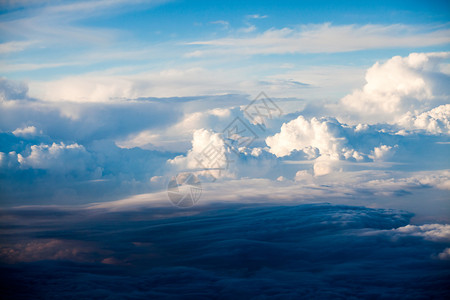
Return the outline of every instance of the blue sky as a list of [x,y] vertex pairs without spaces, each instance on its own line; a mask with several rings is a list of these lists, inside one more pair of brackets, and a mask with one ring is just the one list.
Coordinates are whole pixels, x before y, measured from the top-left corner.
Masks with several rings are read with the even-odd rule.
[[[62,298],[69,292],[82,298],[165,297],[188,293],[195,299],[217,295],[262,295],[322,298],[409,297],[446,297],[450,254],[450,9],[448,1],[148,1],[132,0],[54,1],[0,1],[0,276],[9,288],[6,296],[32,298],[30,290],[44,297]],[[183,193],[175,192],[183,182],[195,183],[195,190],[183,184]]]
[[[213,69],[227,69],[235,70],[244,65],[258,72],[261,65],[265,66],[263,74],[275,74],[277,71],[272,64],[294,63],[299,67],[328,64],[370,66],[374,60],[405,54],[420,49],[427,52],[444,50],[449,41],[434,41],[436,31],[448,29],[448,5],[443,1],[412,2],[393,1],[369,2],[361,4],[357,2],[311,1],[247,1],[243,4],[238,1],[214,2],[208,1],[137,1],[129,3],[120,1],[60,2],[36,4],[28,1],[10,2],[6,1],[3,5],[1,39],[3,43],[2,58],[2,74],[10,78],[26,80],[47,80],[93,72],[105,71],[114,68],[126,68],[121,72],[138,72],[142,70],[160,70],[198,65]],[[404,41],[395,46],[388,43],[363,44],[351,49],[336,47],[338,40],[324,45],[314,45],[310,48],[278,52],[269,50],[261,54],[234,55],[232,61],[219,57],[185,57],[190,53],[206,48],[192,43],[229,38],[250,39],[270,30],[280,30],[286,28],[301,32],[314,30],[311,34],[320,34],[310,27],[330,24],[330,28],[344,26],[378,26],[380,31],[389,26],[404,26],[384,33],[385,38],[392,35],[402,37],[420,33],[432,33],[423,43]],[[261,76],[250,71],[246,76]],[[355,27],[346,34],[354,35]],[[447,33],[436,34],[441,37]]]

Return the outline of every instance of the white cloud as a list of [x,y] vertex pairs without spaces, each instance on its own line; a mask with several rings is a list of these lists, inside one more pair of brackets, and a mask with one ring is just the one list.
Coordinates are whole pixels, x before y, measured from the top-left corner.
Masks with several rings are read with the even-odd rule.
[[423,172],[411,177],[411,181],[416,181],[423,185],[427,185],[435,187],[442,190],[449,190],[450,192],[450,171],[448,170],[443,170],[439,172]]
[[439,106],[429,111],[426,111],[418,115],[413,115],[409,112],[404,115],[398,122],[399,125],[406,129],[411,130],[423,130],[431,134],[450,134],[450,104]]
[[28,126],[23,128],[18,128],[12,132],[15,136],[32,136],[42,132],[38,132],[37,128],[34,126]]
[[68,145],[66,145],[62,142],[58,144],[54,143],[51,145],[46,145],[44,144],[31,146],[31,153],[27,156],[20,154],[17,155],[17,159],[23,169],[24,168],[45,169],[63,173],[68,171],[75,170],[81,171],[85,170],[90,160],[90,154],[86,151],[84,147],[76,143]]
[[247,27],[241,28],[240,27],[239,32],[250,33],[256,30],[256,27],[254,25],[250,25]]
[[270,29],[259,35],[251,37],[236,38],[232,37],[213,40],[192,42],[188,44],[211,47],[209,49],[197,50],[197,56],[210,55],[227,55],[231,54],[242,55],[298,53],[325,53],[342,52],[391,47],[420,47],[450,43],[449,29],[440,29],[436,30],[432,28],[421,28],[404,25],[366,25],[362,26],[352,25],[333,25],[326,23],[317,25],[305,25],[295,29],[290,28]]
[[[345,95],[350,90],[359,86],[363,83],[361,76],[365,73],[363,68],[343,66],[315,67],[286,72],[282,69],[283,73],[254,78],[255,66],[248,67],[230,68],[222,67],[217,69],[210,66],[201,67],[185,66],[181,65],[176,68],[156,70],[142,72],[142,69],[121,70],[114,69],[74,76],[69,76],[54,80],[44,81],[34,80],[29,82],[30,96],[47,101],[104,102],[119,98],[132,99],[142,97],[179,97],[205,95],[243,94],[257,95],[263,90],[272,97],[296,97],[300,96],[307,99],[336,99]],[[8,66],[8,68],[31,68],[52,67],[52,65],[43,64],[31,65]],[[260,65],[259,67],[272,68],[273,66]],[[105,56],[98,59],[104,60]],[[74,61],[80,61],[77,57]],[[228,62],[224,61],[225,67]],[[133,75],[129,74],[134,71]]]
[[[406,57],[395,56],[384,63],[377,63],[367,70],[366,77],[366,83],[362,89],[356,90],[342,99],[341,104],[347,110],[354,113],[353,119],[362,120],[371,123],[386,122],[395,123],[408,114],[403,123],[414,123],[414,126],[424,127],[423,120],[428,116],[411,117],[449,101],[448,83],[449,75],[442,72],[443,59],[450,58],[450,53],[413,53]],[[432,115],[443,115],[434,111]]]
[[381,161],[386,160],[392,157],[396,147],[398,147],[399,146],[394,147],[385,145],[382,145],[378,147],[375,147],[370,158],[371,158],[375,161]]
[[209,22],[212,24],[217,24],[222,25],[226,30],[229,26],[229,22],[228,21],[220,20],[216,20],[218,21]]
[[253,148],[251,152],[251,155],[255,157],[257,157],[261,155],[262,153],[262,149],[260,148]]
[[169,164],[176,167],[176,169],[185,171],[188,170],[200,171],[199,174],[206,176],[212,176],[215,178],[230,176],[229,169],[228,169],[230,161],[229,157],[230,151],[223,140],[220,134],[207,129],[200,129],[195,131],[194,130],[192,141],[192,149],[188,151],[187,156],[178,156],[168,161]]
[[6,21],[0,22],[0,31],[9,34],[43,42],[60,44],[78,42],[90,44],[99,44],[108,42],[115,38],[118,32],[117,30],[112,30],[100,29],[92,27],[73,25],[75,21],[114,12],[155,6],[169,1],[161,0],[146,1],[136,0],[129,1],[119,0],[110,1],[100,0],[95,1],[65,2],[42,2],[37,5],[29,5],[36,4],[25,1],[21,1],[20,6],[29,7],[29,10],[24,10],[24,14],[16,14],[13,12],[9,13],[10,18]]
[[314,182],[314,177],[306,170],[299,170],[295,175],[295,179],[294,177],[295,182],[297,182],[303,184],[313,184]]
[[251,15],[247,15],[247,18],[254,19],[263,19],[269,17],[266,15],[253,14]]
[[274,135],[266,138],[266,143],[270,149],[269,151],[279,157],[287,156],[296,150],[301,150],[310,158],[315,158],[321,156],[327,156],[329,160],[336,160],[353,158],[357,160],[362,160],[363,158],[359,153],[351,148],[347,141],[344,126],[335,119],[331,118],[326,118],[318,119],[314,117],[309,121],[302,116],[300,116],[295,119],[282,125],[280,132]]
[[31,41],[10,41],[12,42],[1,43],[0,46],[0,54],[5,54],[13,52],[18,52],[22,51],[27,48],[35,42]]
[[427,240],[439,242],[450,242],[450,225],[446,224],[427,224],[419,226],[413,225],[409,225],[391,230],[397,236],[405,235],[418,236],[422,237]]
[[338,165],[337,161],[338,159],[336,157],[328,155],[322,155],[315,160],[313,167],[314,175],[317,176],[321,176],[330,174],[337,171],[338,169]]
[[53,81],[33,81],[29,83],[30,91],[31,96],[47,101],[99,102],[105,102],[120,99],[135,99],[141,97],[171,97],[203,95],[213,95],[224,94],[239,90],[240,83],[234,78],[230,78],[228,73],[220,71],[213,71],[202,68],[195,67],[184,69],[169,69],[152,72],[148,72],[131,75],[89,74],[67,77]]

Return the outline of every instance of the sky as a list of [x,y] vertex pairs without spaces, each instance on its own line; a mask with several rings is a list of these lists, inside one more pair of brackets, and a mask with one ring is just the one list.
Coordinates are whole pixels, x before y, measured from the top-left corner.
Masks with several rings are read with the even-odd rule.
[[[360,297],[443,297],[447,295],[450,248],[450,6],[449,1],[121,1],[64,1],[0,0],[0,258],[1,274],[10,298],[59,297],[76,292],[71,287],[79,285],[78,296],[140,299],[148,297],[206,299],[221,293],[226,300],[232,293],[248,299],[255,296],[339,298]],[[392,267],[385,277],[386,268],[367,269],[388,257]],[[126,283],[130,280],[143,282],[144,289]],[[47,275],[37,281],[37,273],[44,267]],[[281,251],[288,253],[283,260],[272,257]],[[352,249],[358,249],[358,257],[351,257]],[[95,285],[84,285],[94,277]],[[49,292],[47,285],[58,286]]]

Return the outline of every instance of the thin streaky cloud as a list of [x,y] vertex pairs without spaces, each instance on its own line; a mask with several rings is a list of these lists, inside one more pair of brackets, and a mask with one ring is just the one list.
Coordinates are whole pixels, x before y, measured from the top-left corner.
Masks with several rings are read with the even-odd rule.
[[188,42],[189,45],[205,47],[186,54],[195,58],[199,56],[232,54],[241,55],[307,53],[325,53],[346,52],[373,49],[409,47],[423,47],[435,45],[444,45],[450,43],[450,29],[425,28],[414,26],[398,24],[390,25],[333,25],[329,23],[325,23],[294,28],[270,29],[253,37],[230,37],[212,40]]
[[263,19],[269,17],[266,15],[252,14],[254,15],[247,15],[246,17],[250,19]]

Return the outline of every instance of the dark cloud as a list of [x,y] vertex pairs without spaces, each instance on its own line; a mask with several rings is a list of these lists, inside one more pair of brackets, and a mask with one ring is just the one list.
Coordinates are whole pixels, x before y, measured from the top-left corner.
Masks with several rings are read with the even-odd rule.
[[325,204],[292,206],[216,205],[196,207],[188,211],[162,207],[130,212],[103,212],[99,210],[23,208],[2,211],[1,235],[2,245],[2,279],[4,299],[46,298],[131,299],[166,298],[171,299],[257,299],[261,298],[288,299],[311,298],[340,299],[365,298],[382,299],[403,298],[407,299],[444,298],[449,295],[449,261],[439,259],[437,255],[449,246],[447,239],[431,240],[401,229],[408,224],[412,215],[402,211],[331,205]]

